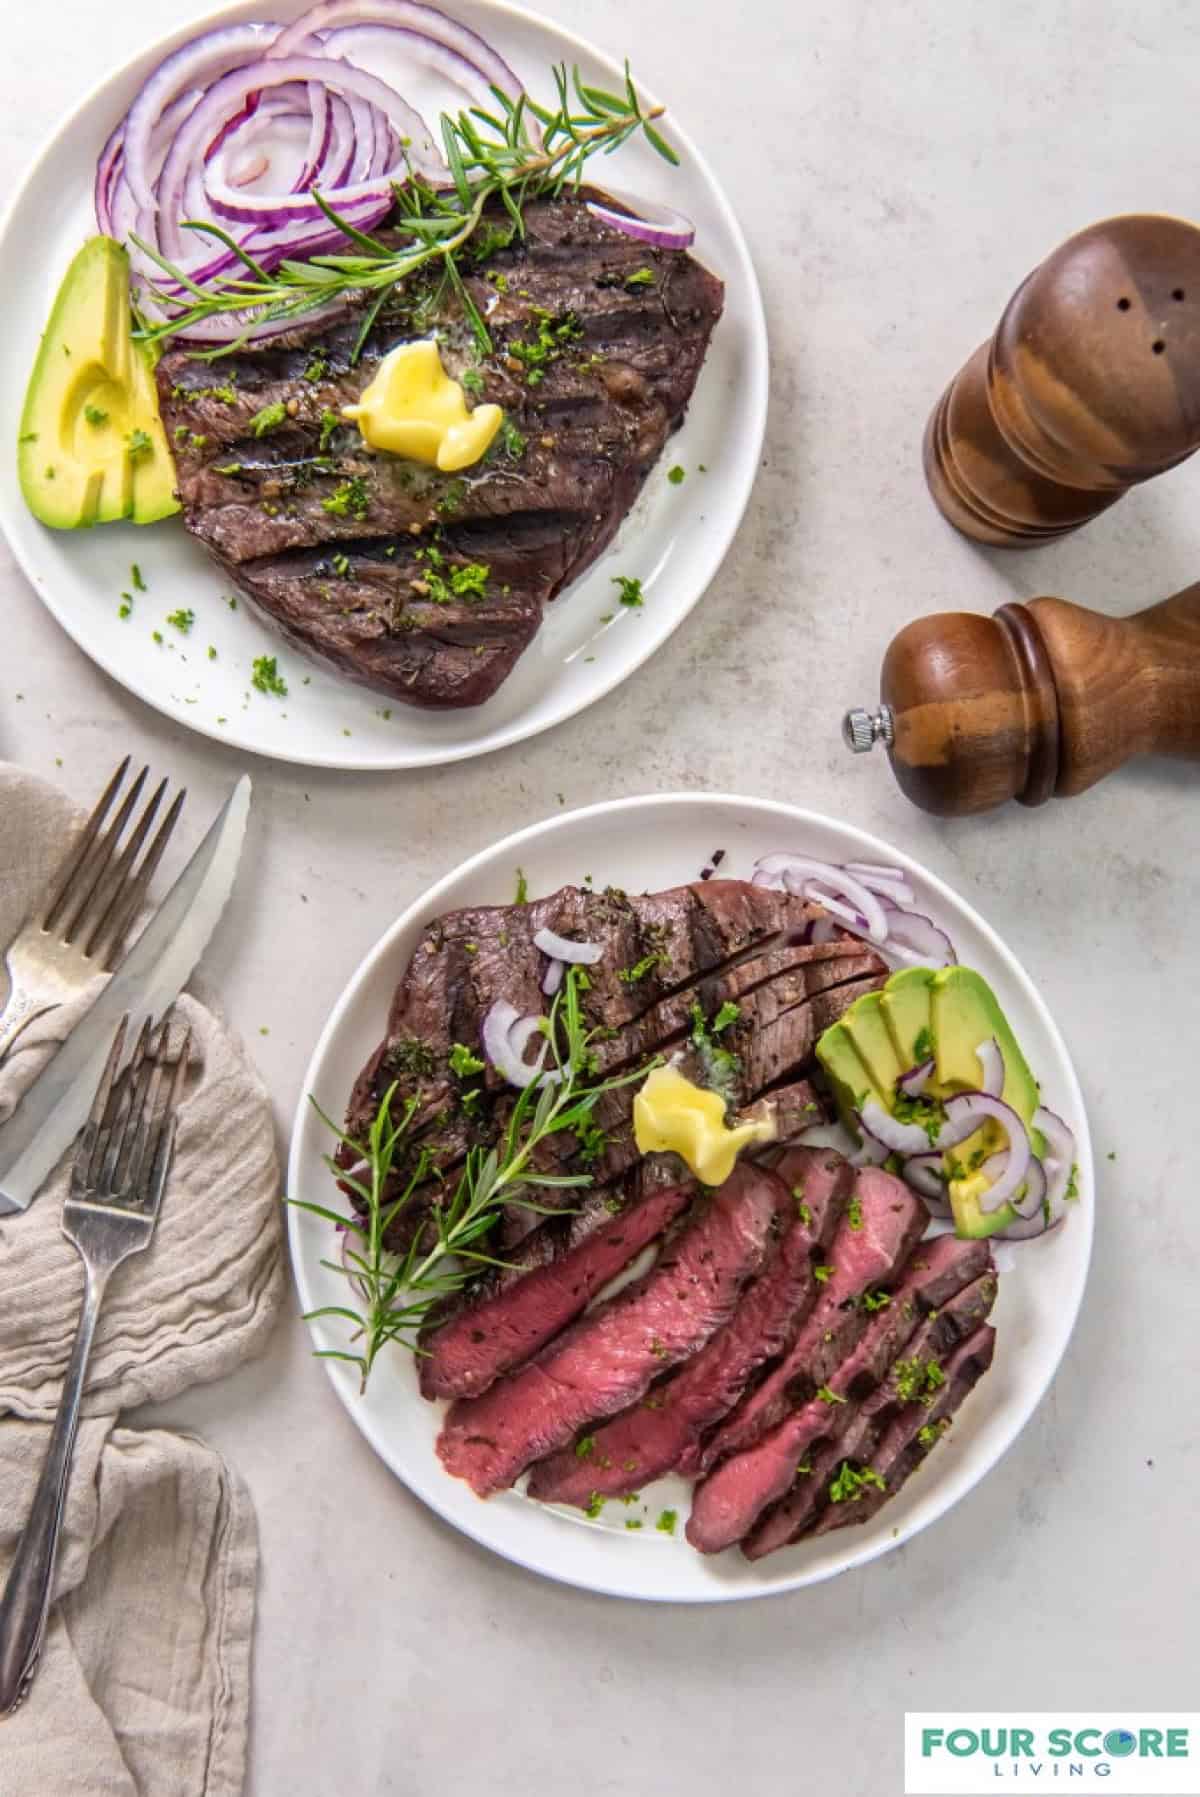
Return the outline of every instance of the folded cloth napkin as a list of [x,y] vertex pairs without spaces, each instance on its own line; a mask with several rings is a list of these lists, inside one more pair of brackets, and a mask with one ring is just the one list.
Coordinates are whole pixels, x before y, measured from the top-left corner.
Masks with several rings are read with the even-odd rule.
[[[93,1350],[60,1549],[54,1604],[41,1666],[25,1704],[0,1727],[0,1790],[43,1797],[237,1797],[244,1780],[257,1552],[254,1512],[240,1479],[213,1450],[188,1435],[117,1427],[120,1412],[221,1376],[263,1346],[282,1302],[283,1272],[279,1175],[268,1100],[256,1073],[211,1010],[185,994],[176,1009],[192,1032],[191,1067],[180,1112],[176,1153],[153,1245],[113,1275]],[[82,1294],[82,1264],[59,1230],[69,1156],[25,1215],[0,1219],[0,1578],[5,1572],[29,1507],[61,1385]],[[19,770],[0,764],[0,945],[11,941],[83,817],[61,791]],[[31,1025],[0,1069],[0,1119],[7,1115],[68,1028],[79,1007],[68,1005]]]

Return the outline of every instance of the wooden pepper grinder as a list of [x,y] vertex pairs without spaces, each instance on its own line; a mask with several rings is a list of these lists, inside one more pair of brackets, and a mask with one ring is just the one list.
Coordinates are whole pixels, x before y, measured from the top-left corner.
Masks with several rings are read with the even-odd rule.
[[844,739],[858,753],[885,742],[897,780],[909,800],[935,815],[954,816],[986,811],[1013,797],[1029,807],[1082,792],[1136,754],[1200,758],[1200,582],[1130,619],[1113,619],[1051,596],[1002,606],[992,618],[968,613],[935,614],[904,627],[883,659],[878,713],[852,709],[844,720]]
[[1070,239],[1034,270],[1011,298],[992,340],[979,348],[949,386],[929,420],[924,441],[924,469],[932,495],[948,521],[973,540],[1011,548],[1044,543],[1083,525],[1116,501],[1128,488],[1180,463],[1200,447],[1200,228],[1183,220],[1157,215],[1129,215],[1100,222]]

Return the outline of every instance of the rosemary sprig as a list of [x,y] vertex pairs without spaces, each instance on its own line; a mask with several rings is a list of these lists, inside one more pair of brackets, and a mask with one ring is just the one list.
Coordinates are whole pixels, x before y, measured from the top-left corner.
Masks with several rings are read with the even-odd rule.
[[[208,221],[186,221],[186,228],[215,240],[237,257],[242,269],[199,284],[135,235],[131,241],[184,291],[186,298],[152,287],[149,292],[168,317],[145,326],[139,334],[156,343],[212,318],[233,314],[243,330],[233,341],[201,354],[210,361],[241,348],[251,330],[265,322],[295,322],[348,295],[379,294],[372,316],[390,288],[428,264],[440,260],[456,289],[483,353],[491,353],[491,339],[481,315],[469,301],[455,260],[478,229],[490,204],[500,201],[517,235],[524,232],[523,208],[530,198],[580,186],[586,162],[599,151],[610,155],[638,131],[669,163],[678,164],[677,154],[652,123],[665,109],[644,104],[626,67],[625,91],[618,95],[584,83],[577,68],[569,75],[565,65],[553,68],[558,106],[546,109],[524,94],[515,102],[494,88],[497,112],[475,108],[439,119],[452,186],[437,190],[417,176],[394,188],[398,226],[404,240],[391,246],[351,225],[316,192],[313,197],[357,253],[320,255],[305,261],[286,260],[269,272],[220,227]],[[528,129],[531,117],[541,129],[540,144]]]
[[351,1324],[358,1349],[321,1349],[318,1354],[357,1365],[363,1391],[381,1349],[393,1342],[419,1353],[418,1334],[435,1302],[461,1289],[484,1265],[504,1265],[487,1251],[486,1240],[505,1204],[544,1210],[530,1194],[541,1188],[590,1187],[591,1174],[548,1174],[532,1170],[534,1151],[552,1134],[584,1131],[602,1094],[643,1078],[648,1068],[589,1084],[595,1063],[580,1006],[581,971],[571,967],[544,1025],[550,1047],[551,1073],[520,1091],[499,1142],[491,1149],[472,1148],[448,1200],[430,1206],[408,1247],[398,1255],[386,1249],[385,1238],[428,1180],[433,1166],[428,1151],[422,1148],[399,1195],[385,1197],[391,1173],[417,1107],[417,1099],[408,1099],[398,1120],[391,1115],[397,1086],[386,1091],[364,1143],[351,1139],[312,1101],[323,1122],[358,1158],[353,1175],[326,1158],[331,1171],[361,1199],[364,1212],[351,1220],[320,1204],[296,1199],[287,1201],[353,1234],[356,1244],[346,1247],[344,1264],[323,1259],[322,1266],[344,1278],[362,1306],[328,1305],[307,1314],[306,1321],[335,1317]]

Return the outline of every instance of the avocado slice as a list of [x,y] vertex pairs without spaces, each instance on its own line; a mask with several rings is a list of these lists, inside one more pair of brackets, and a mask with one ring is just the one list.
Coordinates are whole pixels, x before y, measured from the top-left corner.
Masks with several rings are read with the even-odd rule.
[[856,1115],[867,1098],[873,1096],[882,1104],[888,1105],[887,1096],[876,1088],[870,1074],[857,1051],[848,1021],[854,1010],[852,1006],[845,1017],[825,1030],[817,1042],[815,1052],[830,1082],[841,1119],[849,1131],[858,1139]]
[[1011,1203],[1006,1203],[992,1213],[984,1212],[979,1201],[991,1183],[975,1171],[962,1179],[949,1181],[947,1187],[957,1236],[970,1239],[983,1239],[1003,1229],[1016,1220],[1017,1214]]
[[842,1020],[852,1038],[856,1052],[869,1074],[872,1087],[884,1108],[890,1111],[895,1101],[897,1080],[909,1064],[901,1061],[896,1051],[881,1005],[882,992],[876,991],[864,995],[852,1005]]
[[128,256],[122,246],[108,237],[92,237],[75,256],[60,287],[29,379],[19,432],[18,469],[24,499],[38,520],[54,528],[76,528],[128,518],[146,522],[179,509],[173,493],[174,468],[158,414],[152,361],[131,336]]
[[[1040,1093],[1006,1017],[987,982],[972,969],[956,965],[937,971],[930,989],[937,1089],[942,1096],[979,1088],[984,1074],[975,1050],[990,1038],[995,1038],[1003,1057],[1006,1077],[1002,1097],[1029,1127],[1040,1104]],[[1046,1147],[1040,1132],[1030,1129],[1035,1153],[1041,1155]]]
[[934,974],[932,968],[914,967],[895,972],[888,980],[881,995],[881,1009],[902,1069],[908,1070],[933,1056],[931,999],[930,995]]

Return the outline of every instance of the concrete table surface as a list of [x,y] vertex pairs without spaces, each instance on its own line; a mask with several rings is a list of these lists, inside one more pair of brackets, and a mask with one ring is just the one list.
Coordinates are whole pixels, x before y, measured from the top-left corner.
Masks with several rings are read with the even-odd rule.
[[[773,356],[772,405],[761,474],[740,538],[705,601],[653,662],[585,716],[507,753],[419,776],[342,776],[253,763],[257,805],[237,896],[205,969],[268,1079],[285,1137],[312,1042],[360,955],[427,882],[501,833],[567,806],[638,791],[710,787],[797,801],[857,821],[914,853],[976,903],[1038,979],[1077,1060],[1098,1148],[1098,1242],[1085,1310],[1058,1380],[1023,1437],[983,1485],[934,1530],[868,1568],[811,1592],[703,1611],[620,1604],[543,1583],[462,1541],[407,1494],[375,1457],[335,1399],[293,1308],[264,1360],[168,1409],[217,1444],[250,1481],[263,1534],[251,1777],[253,1797],[339,1797],[351,1791],[454,1797],[567,1787],[580,1796],[816,1790],[873,1797],[900,1791],[904,1709],[1188,1708],[1193,1697],[1200,1473],[1194,1310],[1200,1253],[1195,1167],[1199,811],[1196,768],[1142,763],[1077,801],[953,824],[928,819],[899,798],[883,761],[850,758],[838,736],[842,706],[873,699],[882,649],[911,615],[1054,592],[1121,614],[1175,591],[1200,574],[1200,468],[1189,465],[1130,495],[1078,537],[1032,554],[981,553],[945,527],[924,493],[919,446],[927,410],[1026,272],[1073,229],[1119,211],[1195,211],[1193,136],[1200,47],[1191,10],[1177,0],[1013,0],[1013,4],[690,0],[544,0],[557,17],[630,58],[708,151],[747,232],[765,292]],[[90,797],[99,772],[130,747],[188,782],[198,818],[229,784],[240,757],[172,727],[95,670],[57,627],[0,548],[0,752]],[[43,133],[105,73],[192,10],[183,0],[9,8],[0,112],[0,192],[10,193]]]

